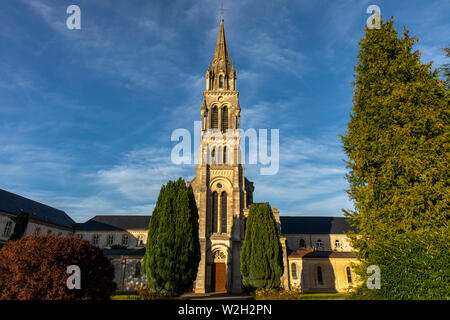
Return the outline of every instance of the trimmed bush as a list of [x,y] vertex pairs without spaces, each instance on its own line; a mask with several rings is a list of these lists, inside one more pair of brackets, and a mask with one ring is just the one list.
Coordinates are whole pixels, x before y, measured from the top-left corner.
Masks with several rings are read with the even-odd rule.
[[[33,234],[16,241],[9,241],[0,251],[0,299],[39,300],[67,300],[108,299],[115,288],[114,279],[114,270],[109,260],[105,257],[100,249],[92,245],[87,241],[73,236],[38,235]],[[68,290],[66,283],[68,278],[67,269],[69,265],[78,265],[81,270],[81,289]]]
[[149,225],[148,237],[144,259],[144,269],[147,275],[148,286],[152,295],[163,296],[179,296],[188,290],[196,279],[200,257],[200,246],[198,232],[198,212],[192,188],[187,186],[184,180],[180,178],[177,182],[171,181],[162,187],[154,210]]
[[283,253],[277,228],[275,219],[269,203],[257,203],[251,205],[247,222],[245,237],[240,256],[242,281],[244,286],[250,291],[262,288],[267,289],[276,288],[280,286],[283,273]]

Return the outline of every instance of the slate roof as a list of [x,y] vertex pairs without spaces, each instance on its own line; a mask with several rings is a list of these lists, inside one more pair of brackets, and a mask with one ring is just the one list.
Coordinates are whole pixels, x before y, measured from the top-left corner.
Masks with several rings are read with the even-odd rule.
[[355,229],[348,223],[348,218],[342,217],[328,217],[296,216],[280,216],[281,226],[281,233],[284,234],[343,234],[349,231]]
[[103,250],[103,253],[106,255],[110,255],[129,256],[144,256],[145,254],[146,249],[145,248],[141,248],[139,249],[107,249]]
[[289,257],[296,258],[355,258],[355,255],[351,252],[329,251],[324,251],[318,250],[312,251],[302,250],[298,250],[289,254]]
[[75,221],[73,220],[63,211],[38,202],[1,189],[0,190],[0,211],[16,215],[22,212],[28,212],[31,219],[58,226],[69,228],[71,228],[75,225]]
[[104,231],[111,231],[118,230],[116,231],[131,230],[147,230],[151,216],[137,215],[98,215],[84,223],[78,223],[75,225],[75,229],[78,230],[95,231],[93,230]]

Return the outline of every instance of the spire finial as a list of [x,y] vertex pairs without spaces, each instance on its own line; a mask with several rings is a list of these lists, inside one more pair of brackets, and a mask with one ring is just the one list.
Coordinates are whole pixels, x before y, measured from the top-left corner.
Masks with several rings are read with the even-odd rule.
[[225,10],[223,6],[223,2],[222,0],[222,4],[221,7],[217,10],[220,11],[220,19],[223,20],[223,13],[226,9]]

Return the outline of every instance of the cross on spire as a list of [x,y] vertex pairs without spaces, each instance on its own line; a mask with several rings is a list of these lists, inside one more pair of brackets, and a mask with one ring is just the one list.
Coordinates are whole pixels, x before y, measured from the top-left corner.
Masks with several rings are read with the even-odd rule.
[[223,3],[222,1],[222,6],[217,10],[220,11],[220,18],[223,19],[223,13],[226,9],[223,8]]

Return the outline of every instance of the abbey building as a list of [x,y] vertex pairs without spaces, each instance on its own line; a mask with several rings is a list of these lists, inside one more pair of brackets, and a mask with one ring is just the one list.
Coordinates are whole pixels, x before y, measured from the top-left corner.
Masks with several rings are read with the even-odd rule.
[[[188,183],[193,187],[199,213],[199,237],[201,249],[201,259],[193,289],[194,293],[219,292],[241,293],[242,289],[240,270],[240,252],[244,240],[246,219],[253,200],[254,185],[246,178],[240,152],[240,122],[241,110],[237,88],[237,72],[231,62],[225,37],[224,22],[221,18],[213,60],[208,66],[205,77],[205,87],[200,112],[202,123],[201,142],[195,178]],[[73,235],[81,237],[102,248],[115,267],[115,280],[119,292],[134,291],[140,286],[146,284],[146,278],[142,271],[142,264],[150,216],[123,215],[119,216],[98,215],[84,223],[77,223],[65,212],[0,189],[0,246],[7,241],[14,227],[13,217],[22,212],[30,212],[30,219],[25,234],[38,233],[53,233],[59,235]],[[340,292],[351,288],[355,282],[352,264],[357,262],[345,233],[351,229],[345,217],[291,217],[281,216],[276,208],[272,208],[277,223],[283,250],[284,270],[281,283],[285,289],[298,288],[306,292]]]

